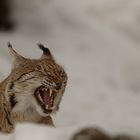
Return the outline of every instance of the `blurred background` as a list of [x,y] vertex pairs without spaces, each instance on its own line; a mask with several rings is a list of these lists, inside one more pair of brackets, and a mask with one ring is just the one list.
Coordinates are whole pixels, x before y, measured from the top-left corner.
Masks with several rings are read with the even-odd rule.
[[[111,134],[116,133],[127,133],[136,135],[140,135],[140,64],[140,0],[23,0],[0,0],[0,79],[2,80],[9,74],[11,67],[11,60],[7,46],[7,42],[10,41],[18,52],[26,57],[35,58],[39,58],[41,53],[36,44],[41,43],[49,47],[58,62],[63,65],[69,76],[69,80],[66,92],[61,105],[60,112],[54,116],[56,126],[61,132],[61,136],[65,136],[76,127],[87,126],[97,126],[104,129]],[[22,130],[26,128],[19,126],[18,132]],[[17,137],[20,137],[21,133],[16,133]],[[29,128],[35,128],[35,126],[30,126]]]

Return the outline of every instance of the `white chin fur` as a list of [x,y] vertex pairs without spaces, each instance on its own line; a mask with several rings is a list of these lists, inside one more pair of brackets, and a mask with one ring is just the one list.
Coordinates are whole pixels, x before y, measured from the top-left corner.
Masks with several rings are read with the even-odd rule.
[[43,112],[42,108],[38,106],[37,108],[36,108],[38,113],[40,113],[38,114],[45,117],[50,115],[48,114]]

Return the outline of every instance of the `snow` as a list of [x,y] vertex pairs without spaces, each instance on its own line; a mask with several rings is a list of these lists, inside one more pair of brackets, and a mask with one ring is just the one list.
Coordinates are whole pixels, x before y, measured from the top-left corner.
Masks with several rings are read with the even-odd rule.
[[42,55],[36,44],[39,42],[46,44],[50,48],[58,62],[64,66],[69,76],[68,86],[63,99],[60,110],[54,117],[56,128],[49,128],[49,127],[32,124],[18,124],[14,133],[6,136],[0,134],[0,140],[28,140],[32,139],[37,140],[56,140],[60,139],[69,140],[72,134],[76,132],[76,130],[85,126],[96,126],[100,127],[111,134],[126,133],[138,136],[140,136],[140,108],[139,110],[140,102],[140,49],[140,28],[140,14],[139,16],[140,2],[136,0],[83,0],[14,0],[14,17],[18,24],[17,29],[12,33],[8,34],[4,33],[0,33],[0,66],[0,78],[1,80],[8,75],[11,67],[10,57],[6,46],[8,41],[11,41],[15,49],[23,55],[32,58],[38,58]]

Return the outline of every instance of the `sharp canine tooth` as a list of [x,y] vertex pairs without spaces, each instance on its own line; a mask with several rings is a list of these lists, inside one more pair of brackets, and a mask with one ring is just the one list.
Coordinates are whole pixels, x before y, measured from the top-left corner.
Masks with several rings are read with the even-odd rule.
[[43,102],[42,97],[41,99],[40,93],[38,96],[41,101]]
[[52,94],[52,89],[50,89],[50,97]]
[[46,109],[48,109],[48,105],[46,105]]

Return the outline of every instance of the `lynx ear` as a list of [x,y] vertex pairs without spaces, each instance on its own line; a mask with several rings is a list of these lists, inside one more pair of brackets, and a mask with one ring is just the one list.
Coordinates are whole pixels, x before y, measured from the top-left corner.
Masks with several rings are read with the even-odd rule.
[[42,44],[38,44],[38,46],[43,52],[41,59],[44,58],[52,58],[52,54],[51,54],[50,50],[43,45]]
[[18,66],[22,65],[22,63],[27,59],[25,58],[19,54],[15,51],[10,43],[8,43],[8,47],[11,55],[13,59],[13,63],[14,67],[18,67]]

